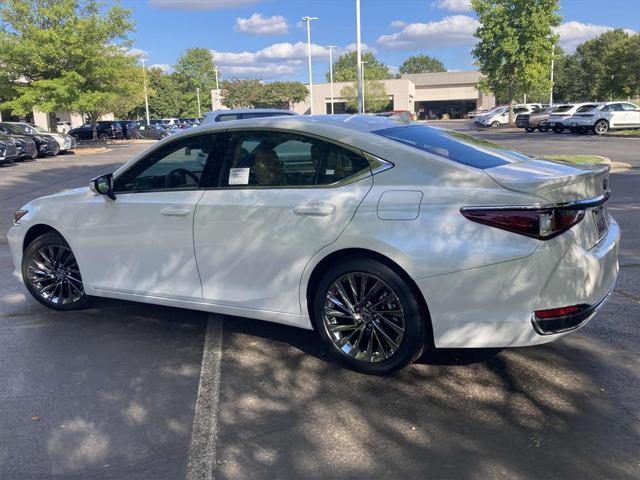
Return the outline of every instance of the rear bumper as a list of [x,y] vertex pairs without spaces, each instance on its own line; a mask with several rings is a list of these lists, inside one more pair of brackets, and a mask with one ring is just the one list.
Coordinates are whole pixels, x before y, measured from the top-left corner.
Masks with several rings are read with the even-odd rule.
[[[442,348],[499,348],[536,345],[553,341],[585,325],[605,303],[615,284],[618,273],[618,250],[620,230],[616,222],[611,218],[608,232],[596,245],[588,249],[581,248],[574,240],[571,231],[554,239],[541,243],[537,250],[527,258],[416,280],[428,306],[433,328],[435,346]],[[586,304],[589,308],[582,317],[570,318],[563,328],[543,330],[535,328],[532,319],[535,311],[579,304]]]

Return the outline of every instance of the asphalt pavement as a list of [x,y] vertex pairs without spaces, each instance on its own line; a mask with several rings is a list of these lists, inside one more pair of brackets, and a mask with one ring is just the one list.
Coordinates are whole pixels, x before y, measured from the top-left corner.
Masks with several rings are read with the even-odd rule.
[[[348,371],[333,363],[313,332],[252,320],[104,299],[87,311],[70,313],[50,312],[29,297],[24,287],[13,280],[6,238],[0,235],[0,479],[97,478],[101,479],[262,478],[580,478],[589,479],[640,478],[640,334],[640,140],[487,131],[482,136],[532,154],[567,153],[598,154],[633,165],[629,171],[612,174],[609,208],[623,229],[620,279],[608,305],[585,328],[552,344],[531,348],[496,350],[442,350],[429,355],[392,377],[370,377]],[[103,154],[68,155],[0,168],[0,232],[9,229],[12,212],[34,197],[86,184],[90,178],[113,170],[148,145],[120,145]],[[468,124],[451,124],[469,132]]]

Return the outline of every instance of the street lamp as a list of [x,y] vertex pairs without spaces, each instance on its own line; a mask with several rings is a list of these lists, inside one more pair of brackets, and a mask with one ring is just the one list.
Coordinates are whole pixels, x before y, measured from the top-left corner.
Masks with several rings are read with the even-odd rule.
[[220,94],[218,76],[220,70],[216,68],[214,68],[216,87],[216,109],[220,109]]
[[368,63],[367,61],[362,61],[360,62],[361,68],[359,69],[361,73],[361,79],[362,91],[361,104],[362,108],[362,112],[360,113],[366,113],[365,104],[364,86],[365,82],[365,78],[364,65]]
[[150,123],[149,109],[148,98],[147,85],[146,72],[145,63],[146,59],[141,59],[143,71],[143,76],[144,92],[145,100],[146,120],[146,124],[149,125]]
[[200,95],[200,88],[198,87],[196,87],[197,100],[198,112],[198,118],[201,118],[201,114]]
[[333,116],[334,112],[334,100],[333,77],[333,70],[332,53],[332,49],[336,48],[336,46],[326,46],[329,50],[329,61],[330,71],[329,69],[330,77],[330,85],[331,107],[331,113]]
[[551,67],[550,80],[551,84],[549,102],[549,106],[552,107],[553,105],[553,93],[554,83],[553,85],[554,79],[554,65],[555,47],[555,43],[553,43],[552,46]]
[[360,0],[356,0],[356,60],[358,84],[357,88],[358,108],[358,113],[363,113],[364,109],[364,87],[362,81],[362,74],[361,70],[362,66],[361,61],[362,59],[360,17]]
[[313,93],[312,70],[311,47],[310,25],[312,20],[317,20],[319,17],[302,16],[302,21],[306,22],[307,28],[308,54],[309,83],[310,99],[310,113],[312,116],[314,112],[313,109],[314,102],[313,101]]

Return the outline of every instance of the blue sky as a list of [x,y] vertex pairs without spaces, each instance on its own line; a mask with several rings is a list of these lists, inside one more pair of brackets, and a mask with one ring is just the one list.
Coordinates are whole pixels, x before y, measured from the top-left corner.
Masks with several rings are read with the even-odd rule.
[[[355,40],[355,0],[122,0],[122,5],[132,10],[136,26],[132,53],[148,58],[148,63],[170,69],[180,54],[190,47],[205,47],[211,49],[224,78],[260,78],[266,80],[298,80],[306,82],[308,78],[306,59],[306,30],[300,19],[303,15],[320,17],[311,23],[314,82],[322,81],[328,68],[328,45],[335,45],[334,57],[353,48]],[[476,20],[467,0],[361,0],[362,42],[382,61],[392,67],[398,67],[410,54],[425,53],[440,59],[449,70],[473,69],[472,48]],[[559,31],[563,47],[570,51],[578,44],[611,28],[624,28],[634,32],[640,31],[640,0],[561,0],[561,12],[564,22]]]

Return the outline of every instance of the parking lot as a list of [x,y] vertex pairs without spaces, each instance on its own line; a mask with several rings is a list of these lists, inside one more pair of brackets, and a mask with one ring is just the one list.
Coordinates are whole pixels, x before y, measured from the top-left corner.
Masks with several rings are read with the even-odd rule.
[[[352,372],[334,364],[313,332],[250,320],[113,300],[101,300],[89,310],[67,314],[44,309],[13,279],[6,237],[0,236],[0,477],[4,479],[77,478],[140,479],[208,478],[201,471],[220,479],[265,478],[640,478],[640,187],[640,139],[478,130],[464,122],[439,122],[441,126],[458,129],[533,154],[598,154],[631,166],[612,173],[609,210],[622,226],[621,274],[611,300],[592,322],[575,334],[545,346],[506,350],[439,350],[391,377],[371,377]],[[14,211],[34,197],[87,184],[89,179],[112,170],[149,145],[112,145],[103,153],[66,155],[0,168],[0,231],[7,232]]]

